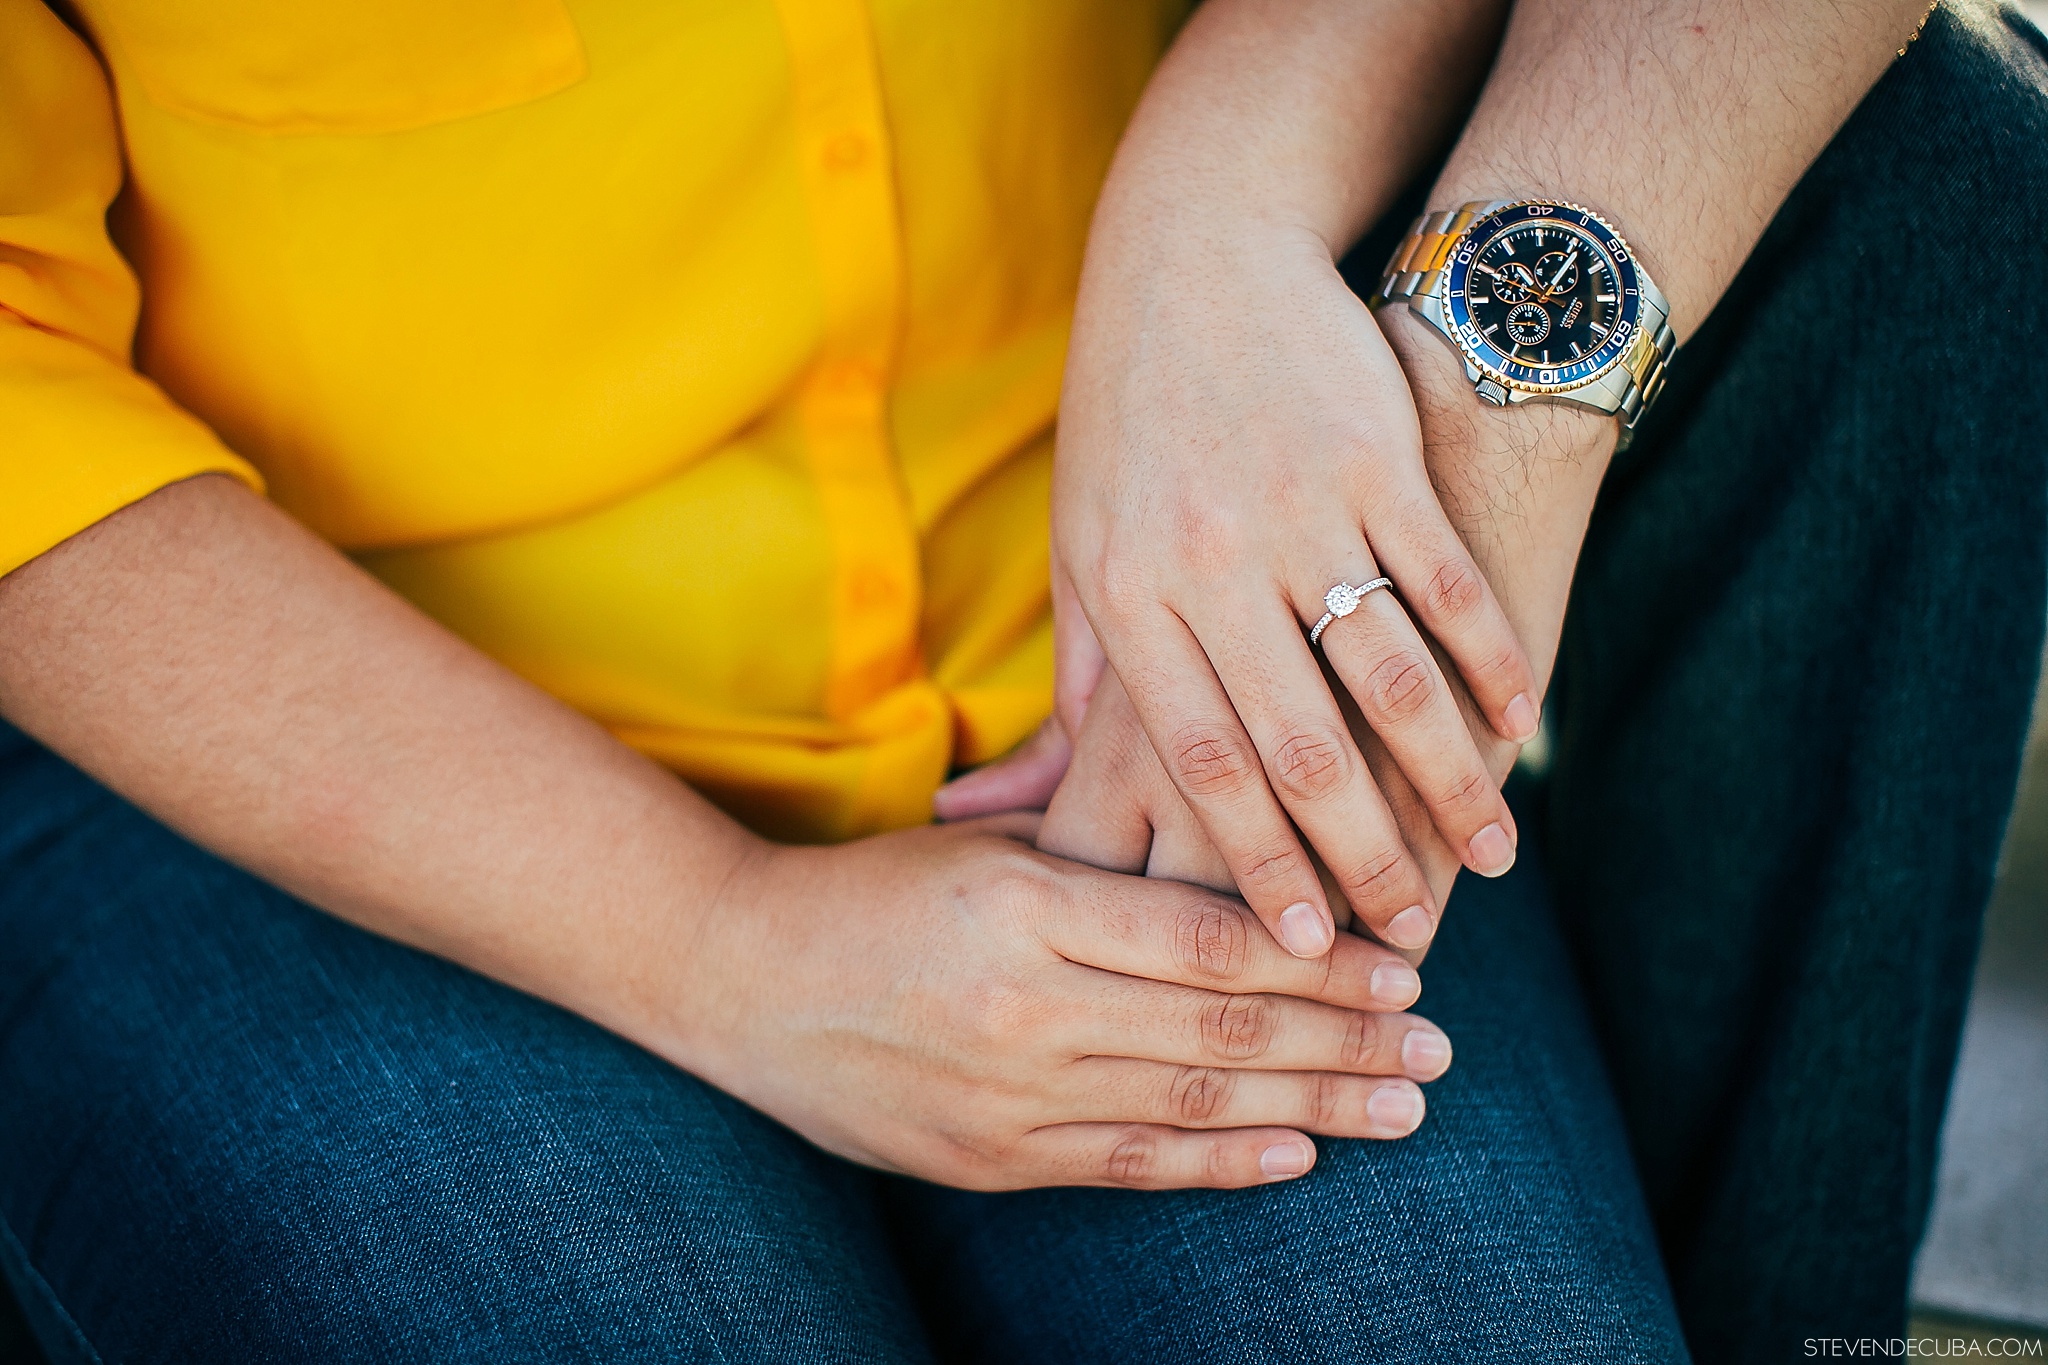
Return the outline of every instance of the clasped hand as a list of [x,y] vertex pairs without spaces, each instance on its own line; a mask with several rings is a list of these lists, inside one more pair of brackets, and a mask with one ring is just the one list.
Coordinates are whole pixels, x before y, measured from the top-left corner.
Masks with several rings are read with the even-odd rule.
[[1308,1133],[1377,1138],[1403,1137],[1423,1118],[1417,1082],[1443,1073],[1450,1047],[1436,1027],[1402,1012],[1420,990],[1411,966],[1384,948],[1349,936],[1314,962],[1282,953],[1241,903],[1188,885],[1108,873],[1033,851],[1036,818],[1015,816],[888,835],[830,849],[756,845],[729,879],[721,902],[677,955],[695,964],[686,999],[668,992],[672,1044],[704,1078],[775,1116],[828,1150],[873,1166],[973,1189],[1087,1183],[1142,1188],[1252,1185],[1303,1174],[1315,1161]]
[[[1445,512],[1424,465],[1421,425],[1404,371],[1385,335],[1312,234],[1248,235],[1241,252],[1218,246],[1162,267],[1156,246],[1142,265],[1120,270],[1113,245],[1090,258],[1063,401],[1054,508],[1054,599],[1060,643],[1059,714],[1019,758],[944,794],[943,815],[1051,796],[1038,847],[1078,862],[1244,898],[1193,902],[1251,937],[1271,973],[1266,990],[1304,994],[1273,1006],[1286,1013],[1317,1000],[1318,963],[1367,964],[1394,980],[1392,947],[1416,958],[1432,938],[1458,867],[1498,876],[1514,861],[1515,827],[1497,780],[1537,723],[1537,676],[1515,632]],[[1333,582],[1361,583],[1385,573],[1399,593],[1375,593],[1325,632],[1321,662],[1303,636]],[[1210,1160],[1247,1162],[1266,1135],[1211,1138]],[[1306,1113],[1291,1120],[1311,1132],[1339,1132]],[[1166,1130],[1155,1151],[1175,1151],[1189,1137]],[[1172,955],[1154,953],[1146,972],[1157,977]],[[1320,1094],[1320,1083],[1294,1082],[1296,1096]]]
[[[1311,233],[1239,231],[1161,263],[1157,246],[1127,265],[1100,223],[1081,297],[1062,408],[1053,518],[1061,715],[1018,762],[946,792],[940,811],[954,817],[1049,793],[1076,736],[1083,747],[1051,807],[1043,846],[1106,866],[1185,878],[1239,893],[1282,946],[1306,959],[1326,951],[1347,911],[1382,942],[1416,953],[1432,939],[1456,867],[1496,876],[1513,864],[1517,832],[1497,779],[1538,725],[1536,673],[1502,607],[1448,518],[1424,464],[1421,427],[1403,368],[1376,321],[1338,275],[1325,244]],[[1360,584],[1383,574],[1395,582],[1323,632],[1321,661],[1303,635],[1333,583]]]

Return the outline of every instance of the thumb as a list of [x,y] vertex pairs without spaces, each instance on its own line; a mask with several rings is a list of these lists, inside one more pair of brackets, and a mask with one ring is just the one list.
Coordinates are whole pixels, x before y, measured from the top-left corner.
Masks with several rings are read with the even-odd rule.
[[1055,649],[1054,710],[1069,736],[1080,734],[1088,705],[1106,667],[1106,656],[1081,605],[1070,577],[1055,546],[1052,559],[1051,584]]
[[934,815],[942,822],[960,821],[1004,812],[1045,809],[1067,769],[1072,755],[1071,745],[1056,715],[1047,718],[1033,735],[1011,753],[967,773],[938,789],[933,798]]

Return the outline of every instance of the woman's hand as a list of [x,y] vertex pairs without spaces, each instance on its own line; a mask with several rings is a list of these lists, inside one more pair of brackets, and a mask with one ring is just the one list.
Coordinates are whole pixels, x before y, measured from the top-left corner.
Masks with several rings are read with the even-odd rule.
[[[1230,870],[1160,764],[1117,676],[1107,671],[1095,691],[1064,776],[1039,827],[1037,845],[1041,851],[1112,870],[1183,881],[1229,893],[1232,883]],[[1385,797],[1438,904],[1446,899],[1461,863],[1433,826],[1419,797],[1352,709],[1346,715],[1368,768]],[[1435,926],[1397,920],[1393,925],[1353,918],[1342,891],[1318,861],[1317,867],[1340,927],[1370,934],[1395,947],[1410,962],[1420,962]],[[1514,748],[1500,741],[1481,738],[1492,770],[1503,772],[1512,764]]]
[[1401,1012],[1420,991],[1414,971],[1391,952],[1348,936],[1325,959],[1306,963],[1279,951],[1240,902],[1181,884],[1116,875],[1041,855],[1020,842],[1035,822],[1015,818],[893,834],[834,848],[761,847],[734,875],[719,904],[677,949],[691,979],[670,996],[672,1058],[842,1156],[951,1185],[989,1189],[1065,1184],[1239,1187],[1302,1175],[1315,1160],[1308,1133],[1394,1139],[1412,1131],[1424,1113],[1417,1081],[1436,1078],[1449,1064],[1449,1044],[1434,1026]]
[[1514,631],[1441,507],[1426,471],[1415,407],[1399,364],[1363,303],[1342,283],[1322,238],[1244,213],[1222,228],[1108,212],[1092,239],[1063,399],[1053,521],[1057,556],[1165,769],[1251,905],[1292,953],[1313,957],[1332,941],[1329,903],[1295,828],[1305,834],[1351,905],[1390,941],[1414,948],[1426,942],[1440,909],[1304,635],[1331,584],[1391,577],[1399,593],[1376,592],[1323,633],[1322,650],[1339,682],[1463,865],[1496,876],[1513,863],[1516,826],[1428,642],[1441,646],[1494,732],[1524,742],[1538,727],[1535,675]]
[[[1106,650],[1166,771],[1252,907],[1290,950],[1311,957],[1332,942],[1332,910],[1296,830],[1306,835],[1350,900],[1375,926],[1433,924],[1439,909],[1342,719],[1348,692],[1463,864],[1494,874],[1512,862],[1516,828],[1461,727],[1442,668],[1464,675],[1492,733],[1518,743],[1535,733],[1539,695],[1523,649],[1436,503],[1401,374],[1367,312],[1336,275],[1330,252],[1380,215],[1459,122],[1496,41],[1505,7],[1496,0],[1452,0],[1422,8],[1387,0],[1214,0],[1194,13],[1149,85],[1120,146],[1092,226],[1064,388],[1054,506],[1054,614],[1059,636],[1059,720],[1026,755],[949,787],[936,806],[948,818],[1051,795]],[[1385,572],[1401,594],[1375,593],[1325,635],[1338,683],[1326,682],[1302,634],[1337,581],[1360,585]],[[1433,659],[1410,611],[1450,661]]]

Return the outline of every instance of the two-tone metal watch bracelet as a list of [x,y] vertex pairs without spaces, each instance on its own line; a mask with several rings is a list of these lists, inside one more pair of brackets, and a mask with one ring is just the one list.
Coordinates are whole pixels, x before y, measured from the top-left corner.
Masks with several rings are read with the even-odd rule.
[[1479,398],[1493,405],[1539,401],[1565,402],[1615,416],[1621,421],[1620,450],[1632,440],[1637,420],[1659,393],[1675,346],[1667,302],[1616,230],[1595,212],[1564,202],[1491,200],[1419,217],[1393,253],[1370,307],[1404,302],[1459,350]]

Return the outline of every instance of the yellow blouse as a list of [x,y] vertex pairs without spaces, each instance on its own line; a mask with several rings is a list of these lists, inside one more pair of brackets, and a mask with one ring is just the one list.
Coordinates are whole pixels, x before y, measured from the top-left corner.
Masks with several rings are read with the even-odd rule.
[[1050,707],[1046,508],[1058,377],[1087,218],[1120,129],[1185,6],[1167,0],[76,0],[70,28],[37,0],[0,0],[0,573],[163,485],[207,470],[236,473],[463,636],[662,762],[756,827],[787,837],[833,840],[923,820],[948,765],[986,760],[1020,740]]

